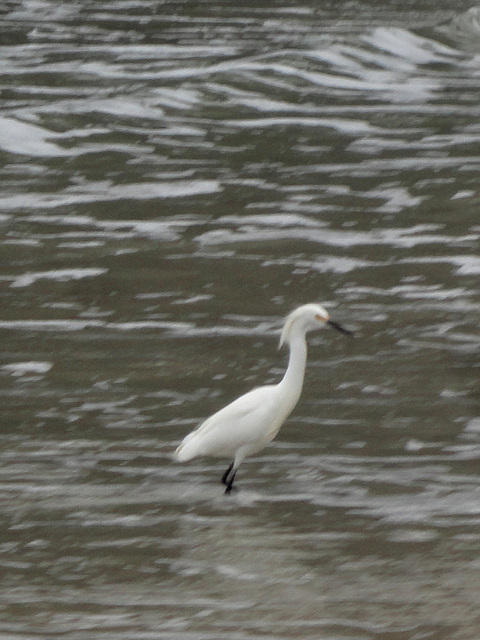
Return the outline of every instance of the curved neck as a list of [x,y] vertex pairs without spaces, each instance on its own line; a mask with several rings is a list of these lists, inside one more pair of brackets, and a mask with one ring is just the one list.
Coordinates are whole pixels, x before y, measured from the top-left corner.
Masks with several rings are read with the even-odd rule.
[[290,349],[288,366],[283,378],[279,384],[279,389],[287,402],[295,404],[300,396],[302,390],[307,356],[307,346],[304,334],[295,333],[292,337],[290,343]]

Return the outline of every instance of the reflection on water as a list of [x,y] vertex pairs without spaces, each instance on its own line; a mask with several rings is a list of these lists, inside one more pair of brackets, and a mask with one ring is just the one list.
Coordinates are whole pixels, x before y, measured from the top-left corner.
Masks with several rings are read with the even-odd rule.
[[[57,3],[48,1],[7,5],[2,11],[2,115],[0,119],[0,223],[2,227],[0,391],[2,396],[0,564],[4,588],[0,597],[0,632],[6,637],[219,639],[292,638],[476,640],[478,635],[480,486],[479,355],[479,140],[478,8],[463,4],[417,2],[415,8],[387,3],[279,4],[275,13],[263,3],[222,4],[126,2]],[[179,466],[170,457],[178,441],[204,417],[252,386],[280,379],[287,355],[276,348],[281,320],[295,305],[320,301],[358,335],[352,342],[326,332],[311,337],[305,390],[299,405],[272,445],[239,469],[239,492],[226,499],[219,483],[225,462],[202,460]]]

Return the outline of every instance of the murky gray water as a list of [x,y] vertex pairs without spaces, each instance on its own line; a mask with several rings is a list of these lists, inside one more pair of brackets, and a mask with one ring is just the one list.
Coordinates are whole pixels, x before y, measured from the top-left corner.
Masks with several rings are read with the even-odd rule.
[[[68,2],[26,0],[6,3],[1,11],[0,222],[2,228],[0,389],[2,401],[0,481],[0,637],[9,638],[245,640],[291,638],[333,640],[478,640],[480,629],[480,395],[479,390],[480,240],[480,9],[462,1],[241,3],[155,2],[151,0]],[[170,455],[181,438],[204,417],[252,386],[280,379],[287,353],[277,350],[278,331],[285,313],[309,300],[324,303],[340,321],[357,332],[355,341],[327,331],[311,337],[305,390],[299,405],[272,445],[240,467],[237,493],[226,498],[218,481],[228,461],[197,460],[187,465],[174,464]]]

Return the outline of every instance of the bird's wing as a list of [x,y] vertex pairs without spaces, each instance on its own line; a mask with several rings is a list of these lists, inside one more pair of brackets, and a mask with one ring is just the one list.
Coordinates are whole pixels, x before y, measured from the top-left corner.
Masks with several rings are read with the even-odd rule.
[[237,399],[208,418],[195,430],[186,436],[176,453],[186,459],[199,455],[233,455],[238,447],[261,441],[269,442],[269,431],[275,421],[275,433],[278,428],[277,413],[275,399],[275,386],[265,386],[254,389]]
[[271,401],[273,386],[263,386],[254,389],[241,396],[215,413],[204,421],[193,433],[205,434],[217,425],[222,424],[229,425],[227,424],[235,425],[242,424],[246,421],[252,419],[255,414],[259,414],[267,412],[272,402]]

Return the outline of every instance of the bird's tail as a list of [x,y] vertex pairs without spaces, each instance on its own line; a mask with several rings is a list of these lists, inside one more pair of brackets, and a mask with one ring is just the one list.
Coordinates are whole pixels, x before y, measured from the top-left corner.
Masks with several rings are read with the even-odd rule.
[[190,460],[198,455],[197,445],[196,447],[195,438],[190,437],[194,435],[193,433],[187,436],[177,448],[174,453],[176,460],[180,462],[185,462]]

